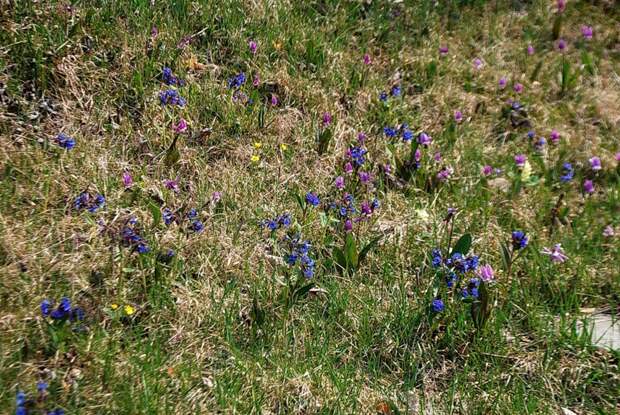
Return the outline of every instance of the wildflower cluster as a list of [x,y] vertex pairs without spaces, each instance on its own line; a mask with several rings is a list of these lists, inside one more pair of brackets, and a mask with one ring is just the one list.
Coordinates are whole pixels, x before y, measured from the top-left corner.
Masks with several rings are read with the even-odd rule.
[[294,266],[298,263],[301,271],[305,278],[313,278],[315,271],[315,261],[310,256],[311,245],[309,241],[300,241],[300,235],[296,235],[292,237],[287,235],[285,239],[288,244],[288,253],[286,257],[286,263],[290,266]]
[[260,222],[259,226],[264,229],[268,229],[273,232],[280,228],[287,228],[291,225],[292,221],[292,217],[289,213],[285,213],[273,219],[266,219]]
[[84,310],[79,307],[72,307],[71,300],[67,297],[63,297],[59,302],[57,307],[54,309],[54,304],[51,300],[45,299],[41,302],[40,307],[41,313],[43,317],[49,317],[54,320],[59,320],[80,321],[84,319]]
[[172,69],[168,67],[164,67],[162,71],[162,80],[165,84],[170,86],[173,85],[179,86],[184,86],[185,84],[184,80],[182,80],[177,77],[173,75]]
[[[40,381],[36,383],[37,389],[37,394],[36,398],[28,398],[25,392],[21,391],[17,392],[15,401],[16,405],[15,415],[26,415],[36,413],[40,413],[48,415],[64,415],[65,411],[60,408],[49,410],[44,408],[49,405],[48,399],[49,395],[48,391],[49,385],[45,381]],[[42,412],[36,411],[37,409]]]
[[145,239],[139,234],[139,230],[137,225],[138,221],[136,217],[131,217],[133,218],[128,219],[121,231],[121,240],[124,245],[130,247],[134,250],[141,254],[144,254],[150,252],[150,248],[147,243]]
[[93,213],[104,207],[105,203],[105,197],[100,194],[92,195],[88,192],[81,192],[75,199],[73,205],[76,210],[81,210],[86,209],[90,212]]

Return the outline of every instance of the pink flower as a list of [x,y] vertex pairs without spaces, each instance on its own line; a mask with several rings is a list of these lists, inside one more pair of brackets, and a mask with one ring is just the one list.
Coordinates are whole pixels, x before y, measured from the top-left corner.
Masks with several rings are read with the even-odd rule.
[[610,225],[609,225],[604,228],[603,233],[602,233],[604,237],[613,237],[615,234],[614,228]]
[[188,126],[186,121],[182,118],[181,118],[176,125],[173,126],[173,130],[177,133],[183,133],[187,130]]
[[353,172],[353,168],[351,162],[347,162],[344,167],[344,170],[346,174],[351,174]]
[[491,282],[494,278],[494,271],[491,265],[487,264],[486,265],[480,266],[478,270],[477,271],[478,276],[480,277],[482,281],[487,282]]
[[563,249],[561,248],[561,244],[556,244],[552,249],[546,248],[542,248],[544,249],[540,252],[542,253],[549,256],[552,262],[557,263],[562,263],[568,258],[564,253]]
[[440,152],[436,152],[433,157],[436,162],[440,162],[442,159],[441,153]]
[[335,180],[335,187],[340,190],[342,190],[343,189],[345,185],[343,176],[338,176]]
[[222,194],[221,192],[217,191],[216,191],[212,193],[211,197],[211,201],[215,204],[216,204],[221,200]]
[[125,171],[122,176],[123,183],[126,188],[130,187],[133,183],[133,179],[129,172]]
[[594,185],[592,180],[585,180],[583,184],[583,189],[586,193],[590,194],[594,193],[595,190]]
[[363,63],[366,65],[370,65],[372,61],[370,56],[367,52],[363,57]]
[[565,9],[566,5],[566,1],[564,0],[557,0],[557,2],[556,4],[558,13],[562,13]]
[[519,154],[514,157],[515,163],[517,167],[521,167],[525,166],[525,163],[527,159],[526,155],[522,154]]
[[252,83],[254,87],[258,87],[260,84],[260,76],[257,72],[254,77]]
[[169,179],[166,179],[164,182],[165,187],[170,190],[172,190],[177,193],[179,192],[179,184],[177,179],[173,180]]
[[559,39],[557,43],[557,46],[558,50],[562,52],[566,50],[567,46],[567,44],[565,40],[563,39]]
[[527,51],[528,55],[533,55],[535,53],[535,49],[534,49],[533,45],[529,44],[527,48]]
[[593,29],[591,26],[583,25],[581,26],[581,30],[583,37],[587,40],[591,40],[593,36]]
[[460,110],[456,110],[454,113],[454,119],[456,123],[460,123],[461,122],[463,118],[462,113]]
[[488,176],[492,174],[493,170],[492,166],[488,165],[485,165],[482,169],[482,173],[484,176]]
[[592,170],[597,171],[601,170],[602,168],[601,161],[599,157],[593,156],[595,157],[590,158],[589,160],[591,167]]
[[507,81],[505,77],[499,78],[498,85],[500,89],[504,89],[506,87],[507,83]]
[[475,58],[473,62],[473,65],[475,69],[480,70],[484,65],[483,61],[479,58]]
[[513,88],[516,93],[522,93],[524,88],[524,86],[520,83],[516,83]]
[[447,45],[444,45],[439,47],[439,53],[441,57],[444,57],[448,55],[449,49]]
[[252,54],[256,54],[257,50],[257,44],[254,40],[250,40],[248,43],[248,45],[249,49]]
[[620,162],[620,152],[617,152],[615,155],[615,159],[619,164]]
[[553,144],[557,144],[558,143],[560,139],[560,135],[558,131],[554,129],[550,134],[550,139]]
[[324,126],[329,126],[332,122],[332,117],[330,113],[328,112],[324,112],[322,117],[323,125]]
[[365,133],[361,132],[360,132],[357,137],[358,139],[358,141],[362,146],[365,142],[367,137]]

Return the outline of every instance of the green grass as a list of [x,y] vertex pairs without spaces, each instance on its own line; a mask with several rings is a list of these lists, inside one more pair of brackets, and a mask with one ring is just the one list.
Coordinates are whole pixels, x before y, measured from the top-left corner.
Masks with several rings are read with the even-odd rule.
[[[576,326],[593,308],[617,316],[619,304],[620,171],[615,156],[620,150],[619,11],[611,2],[571,1],[562,15],[560,34],[569,47],[560,54],[552,35],[557,9],[547,1],[303,1],[124,1],[22,2],[4,6],[0,25],[0,409],[12,414],[19,389],[36,398],[36,381],[50,384],[45,402],[35,402],[30,413],[62,407],[68,414],[205,413],[343,413],[558,414],[564,407],[580,414],[612,414],[620,410],[618,351],[597,348]],[[447,250],[464,234],[472,235],[471,252],[495,269],[495,282],[488,284],[488,318],[471,311],[484,308],[482,298],[471,305],[446,286],[445,275],[431,266],[432,248]],[[354,224],[349,242],[337,215],[322,208],[343,197],[333,184],[338,175],[346,175],[347,188],[359,201],[377,198],[381,206],[365,221]],[[421,166],[404,181],[412,147],[385,136],[382,128],[403,123],[434,138],[429,148],[422,148]],[[311,240],[316,275],[308,281],[284,263],[286,232]],[[367,134],[365,169],[371,172],[373,185],[352,187],[354,176],[344,174],[345,154],[361,130]],[[55,323],[41,316],[40,301],[65,296],[86,312],[83,324]],[[186,84],[177,90],[188,102],[184,108],[160,105],[161,71],[167,65]],[[515,229],[525,230],[531,241],[510,267],[502,261],[502,249]],[[122,228],[132,216],[150,252],[141,254],[122,242]],[[106,196],[105,206],[93,213],[74,209],[74,199],[83,191]],[[293,219],[290,229],[270,233],[257,225],[288,211]],[[553,129],[562,139],[538,152],[526,135],[530,129],[548,140]],[[190,126],[177,140],[178,162],[171,162],[172,127],[182,116]],[[243,97],[234,100],[226,81],[242,71],[247,75]],[[540,250],[560,242],[569,260],[556,265]],[[528,114],[513,115],[532,126],[513,126],[508,99],[519,99]],[[61,131],[77,140],[75,148],[66,152],[53,141]],[[193,233],[186,214],[195,207],[205,230]],[[560,183],[563,162],[572,162],[576,175],[570,183]],[[314,209],[303,201],[307,191],[317,192],[324,204]],[[176,212],[180,223],[166,226],[161,215],[165,206]],[[402,95],[380,102],[379,93],[399,84]],[[526,153],[531,173],[515,167],[514,155]],[[486,164],[501,169],[500,179],[480,174]],[[445,311],[433,314],[429,306],[435,297],[444,300]],[[444,167],[454,169],[449,181],[440,183],[436,174]],[[596,192],[588,196],[582,191],[584,179],[593,179]],[[580,26],[594,26],[594,39],[583,40]],[[588,160],[600,156],[604,169],[593,173]],[[134,184],[125,190],[122,172],[130,172]],[[167,179],[178,179],[178,193],[164,186]],[[330,126],[321,125],[325,111],[334,117]],[[382,174],[384,164],[392,165],[392,180]],[[250,38],[259,44],[254,56],[247,47]],[[455,109],[464,112],[461,124],[452,120]],[[615,229],[615,237],[602,235],[607,225]],[[437,52],[440,45],[450,46],[445,58]],[[517,81],[525,86],[521,95],[512,90]],[[485,64],[479,71],[472,66],[475,57]],[[505,90],[497,88],[500,77],[508,79]],[[171,260],[163,257],[168,248],[176,252]],[[450,206],[459,212],[446,222]],[[221,201],[212,202],[213,192],[221,192]],[[365,52],[373,63],[363,65]],[[537,51],[527,56],[528,43]]]

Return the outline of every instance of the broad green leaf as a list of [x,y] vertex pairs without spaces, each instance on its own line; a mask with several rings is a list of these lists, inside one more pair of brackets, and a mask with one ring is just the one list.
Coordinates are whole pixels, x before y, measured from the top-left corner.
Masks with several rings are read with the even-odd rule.
[[355,239],[352,233],[348,233],[345,240],[345,255],[346,259],[347,267],[352,270],[357,268],[359,259],[358,255],[357,246]]
[[162,215],[160,207],[155,204],[156,203],[150,202],[148,207],[150,211],[153,218],[152,228],[153,226],[153,228],[157,227],[160,223],[162,218]]
[[452,254],[457,253],[455,252],[461,253],[464,257],[468,253],[472,243],[472,239],[471,235],[468,233],[461,236],[454,246],[452,250]]

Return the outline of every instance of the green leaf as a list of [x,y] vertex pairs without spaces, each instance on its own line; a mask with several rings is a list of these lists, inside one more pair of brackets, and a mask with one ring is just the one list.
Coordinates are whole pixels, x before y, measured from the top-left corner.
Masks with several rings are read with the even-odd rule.
[[510,265],[511,259],[511,255],[509,250],[506,244],[505,243],[501,243],[502,264],[503,264],[505,270],[508,270]]
[[462,254],[464,257],[468,253],[472,243],[472,239],[471,234],[467,233],[467,234],[462,235],[456,243],[453,248],[451,254],[453,254],[457,252]]
[[264,128],[265,124],[265,114],[266,110],[265,109],[265,105],[262,105],[259,110],[258,115],[258,124],[260,129]]
[[562,24],[562,13],[558,13],[554,21],[552,32],[552,36],[553,40],[557,40],[559,38],[561,30]]
[[340,268],[342,270],[346,270],[347,265],[345,256],[342,250],[334,245],[333,249],[333,253],[332,255],[336,263]]
[[352,233],[348,233],[345,240],[345,249],[344,249],[346,261],[347,266],[348,270],[353,270],[357,268],[359,259],[358,255],[357,246],[355,239]]
[[323,227],[327,226],[328,222],[328,218],[325,212],[320,212],[319,215],[320,222],[322,227]]
[[259,326],[262,326],[265,320],[265,313],[261,308],[256,297],[254,297],[251,315],[252,320]]
[[179,135],[176,135],[173,140],[173,141],[167,151],[164,160],[164,162],[167,167],[171,167],[177,163],[180,159],[180,153],[176,147],[176,144],[179,137]]
[[318,149],[319,155],[323,154],[328,150],[329,144],[333,136],[333,131],[329,128],[327,128],[319,133],[318,137],[319,145]]
[[154,203],[150,201],[148,207],[150,211],[153,218],[152,228],[153,226],[153,228],[157,227],[160,223],[162,218],[161,208]]
[[593,61],[591,53],[590,55],[586,50],[582,50],[581,56],[582,62],[588,74],[593,75],[591,76],[595,75],[595,67]]
[[483,328],[490,315],[490,308],[489,293],[486,287],[486,284],[482,281],[478,288],[479,296],[478,301],[472,302],[471,311],[472,317],[475,325],[478,330]]
[[366,244],[359,254],[359,263],[361,264],[365,259],[370,250],[375,246],[376,246],[383,236],[384,235],[380,235],[375,238],[371,240],[368,244]]
[[543,60],[540,60],[537,64],[535,68],[530,77],[530,82],[534,82],[538,77],[543,65]]
[[303,197],[298,193],[297,194],[296,192],[295,197],[302,211],[305,210],[306,207],[305,198]]
[[293,294],[293,304],[298,300],[302,298],[308,294],[308,293],[315,285],[314,283],[310,283],[297,289]]

